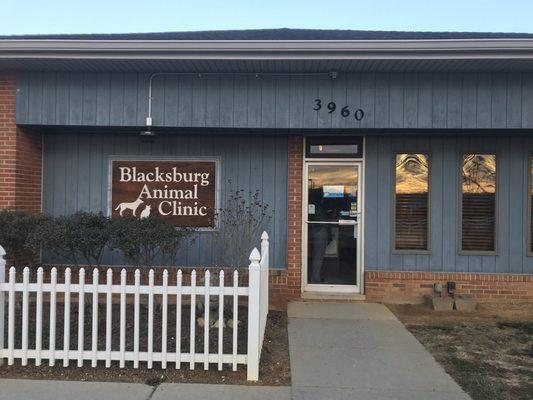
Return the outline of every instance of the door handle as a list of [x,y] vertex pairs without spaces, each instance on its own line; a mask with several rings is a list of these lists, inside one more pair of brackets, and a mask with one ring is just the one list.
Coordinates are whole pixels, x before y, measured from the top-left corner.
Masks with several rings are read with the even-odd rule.
[[357,221],[353,220],[339,220],[338,223],[340,225],[356,225],[357,223]]
[[358,236],[358,222],[355,220],[339,220],[338,222],[339,226],[353,226],[354,231],[353,235],[356,240]]

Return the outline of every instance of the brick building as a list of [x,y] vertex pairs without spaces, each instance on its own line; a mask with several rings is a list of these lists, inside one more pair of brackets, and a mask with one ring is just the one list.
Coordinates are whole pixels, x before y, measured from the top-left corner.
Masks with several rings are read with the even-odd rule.
[[[303,297],[415,302],[434,291],[434,283],[456,282],[457,294],[468,294],[480,300],[531,301],[533,297],[533,226],[531,208],[533,161],[533,34],[383,32],[284,30],[161,33],[157,34],[19,36],[0,37],[0,174],[0,207],[61,216],[81,210],[108,213],[135,209],[173,213],[178,223],[200,228],[195,241],[186,247],[178,264],[186,268],[217,267],[217,249],[211,237],[214,228],[176,216],[181,213],[164,201],[149,201],[146,194],[119,202],[119,185],[115,185],[112,171],[119,162],[152,168],[175,164],[178,168],[204,168],[211,162],[216,179],[204,200],[220,206],[229,195],[229,182],[245,192],[257,191],[274,212],[266,227],[271,239],[271,293],[274,302]],[[109,252],[105,258],[106,265],[124,265],[120,254]],[[47,264],[62,263],[44,252],[42,261]]]

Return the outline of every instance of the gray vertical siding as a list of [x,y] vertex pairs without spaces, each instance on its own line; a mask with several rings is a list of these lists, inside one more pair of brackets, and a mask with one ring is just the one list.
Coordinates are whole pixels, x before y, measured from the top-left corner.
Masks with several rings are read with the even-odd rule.
[[[402,129],[401,133],[391,136],[368,136],[366,142],[366,202],[365,263],[367,269],[533,273],[533,258],[526,256],[526,232],[527,151],[533,151],[533,138],[521,136],[506,136],[506,129],[533,129],[533,72],[396,72],[342,74],[333,80],[326,76],[256,76],[238,75],[210,76],[160,76],[154,80],[153,125],[162,127],[203,128],[284,129],[299,133],[304,129],[351,129],[354,134],[364,135],[370,129]],[[231,179],[243,189],[261,189],[263,198],[274,205],[276,215],[272,224],[275,267],[287,267],[287,140],[285,136],[242,135],[238,136],[207,136],[196,133],[177,135],[160,135],[154,145],[140,145],[137,135],[71,133],[75,127],[121,127],[144,126],[147,110],[149,73],[101,73],[33,72],[17,74],[16,122],[20,124],[47,126],[71,126],[69,134],[45,134],[43,211],[58,215],[82,209],[105,212],[107,202],[107,157],[112,154],[183,156],[212,155],[221,156],[223,179]],[[498,151],[499,201],[498,255],[494,256],[458,256],[458,156],[460,151]],[[423,151],[431,153],[431,255],[392,254],[392,155],[398,151]],[[187,250],[181,262],[188,265],[211,265],[214,252],[210,235],[202,234]],[[364,109],[363,121],[340,117],[342,105]],[[313,110],[315,98],[337,102],[338,111],[330,115],[324,106],[319,112]],[[425,136],[405,136],[411,129],[440,130]],[[468,129],[484,130],[485,136],[468,136]],[[117,255],[107,255],[107,263],[121,263]],[[440,136],[444,131],[453,129],[456,136]]]
[[[365,237],[365,270],[420,271],[429,271],[533,274],[533,257],[527,255],[527,222],[528,156],[533,149],[533,137],[529,136],[371,136],[366,138]],[[497,235],[498,251],[496,256],[476,255],[459,255],[458,227],[459,177],[459,165],[461,152],[493,152],[497,153],[498,227]],[[391,241],[392,237],[393,166],[395,152],[425,152],[430,154],[431,165],[430,195],[431,231],[431,253],[427,255],[393,254]],[[474,114],[460,118],[467,119],[475,118]]]
[[[235,190],[242,188],[245,192],[259,190],[263,199],[274,211],[274,217],[265,227],[271,237],[271,258],[273,268],[287,268],[287,182],[288,177],[287,136],[242,135],[238,136],[176,135],[159,135],[154,144],[141,143],[138,134],[110,133],[70,133],[64,134],[44,134],[43,199],[43,212],[53,215],[64,215],[80,210],[107,213],[108,167],[109,156],[115,155],[183,156],[215,156],[220,158],[222,205],[228,193],[228,185],[224,183],[231,179]],[[184,246],[184,253],[179,262],[182,266],[213,266],[214,248],[210,232],[198,233],[195,241]],[[108,253],[103,261],[108,264],[120,264],[124,263],[119,254]],[[58,261],[45,254],[45,262]]]
[[[427,73],[381,72],[377,73],[342,73],[335,80],[325,76],[266,76],[260,77],[241,75],[207,76],[158,76],[153,80],[153,118],[155,126],[174,127],[292,128],[333,128],[472,129],[533,128],[533,72],[473,72]],[[18,74],[17,82],[18,87],[16,117],[17,124],[92,126],[143,126],[147,115],[149,73],[100,73],[32,72]],[[365,110],[363,121],[356,121],[353,117],[341,118],[339,110],[344,105]],[[324,105],[333,100],[337,103],[338,111],[330,115],[326,107],[317,112],[313,110],[316,97],[323,99]]]

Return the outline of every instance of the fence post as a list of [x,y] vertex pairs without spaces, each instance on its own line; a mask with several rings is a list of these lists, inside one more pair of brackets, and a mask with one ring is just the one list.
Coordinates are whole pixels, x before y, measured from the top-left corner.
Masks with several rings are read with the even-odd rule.
[[259,369],[259,352],[260,330],[260,287],[261,283],[260,274],[260,263],[261,256],[256,247],[251,252],[249,259],[250,259],[248,284],[249,288],[248,301],[248,334],[247,357],[247,380],[254,381],[258,381]]
[[[4,351],[4,335],[5,331],[4,320],[5,312],[4,308],[5,304],[5,294],[4,290],[0,289],[0,351]],[[4,258],[6,253],[3,247],[0,245],[0,284],[4,284],[6,280],[5,279],[5,270],[6,262]],[[4,357],[0,357],[0,365],[3,365],[4,361]]]
[[260,313],[261,317],[260,334],[260,348],[259,355],[261,355],[269,308],[269,237],[266,231],[263,231],[261,238],[261,284]]
[[[262,281],[263,286],[262,301],[265,303],[262,303],[263,307],[262,312],[266,314],[268,313],[269,301],[269,237],[266,231],[263,231],[261,238],[261,251],[262,263],[261,263],[263,282]],[[266,323],[266,317],[264,322],[262,323]]]
[[268,269],[269,267],[269,237],[266,231],[263,231],[263,232],[261,236],[261,256],[265,261],[265,265]]

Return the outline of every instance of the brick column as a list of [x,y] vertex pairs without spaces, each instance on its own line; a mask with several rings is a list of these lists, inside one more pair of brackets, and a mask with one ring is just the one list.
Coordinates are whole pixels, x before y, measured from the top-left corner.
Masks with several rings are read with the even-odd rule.
[[290,136],[288,146],[289,175],[288,184],[288,255],[287,298],[295,298],[300,297],[301,292],[302,252],[302,196],[303,154],[303,136]]
[[0,75],[0,209],[20,210],[32,213],[41,213],[42,141],[42,134],[16,127],[15,120],[16,86],[16,79],[14,75]]
[[299,298],[301,294],[302,240],[302,183],[303,161],[303,136],[292,135],[288,138],[288,218],[287,222],[288,226],[288,266],[287,270],[270,270],[270,306],[274,308],[283,309],[290,300]]

